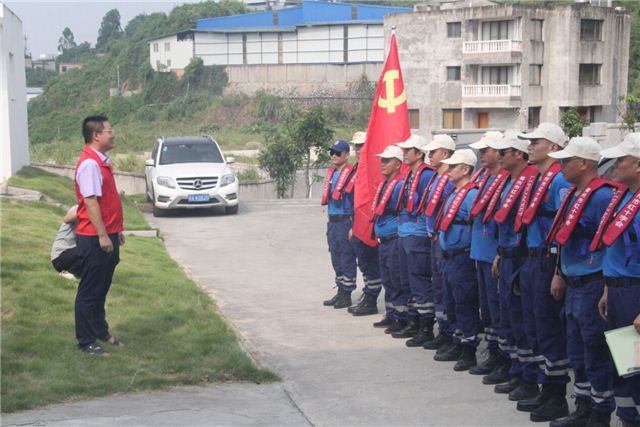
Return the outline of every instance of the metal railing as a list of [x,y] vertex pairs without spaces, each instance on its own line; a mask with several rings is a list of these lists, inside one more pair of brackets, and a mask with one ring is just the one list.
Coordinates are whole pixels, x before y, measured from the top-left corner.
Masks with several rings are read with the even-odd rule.
[[521,96],[521,87],[518,85],[510,85],[507,84],[503,85],[463,85],[462,90],[462,97],[517,97]]
[[501,52],[522,51],[522,42],[515,40],[488,40],[484,41],[476,41],[464,42],[463,47],[463,53],[488,53]]

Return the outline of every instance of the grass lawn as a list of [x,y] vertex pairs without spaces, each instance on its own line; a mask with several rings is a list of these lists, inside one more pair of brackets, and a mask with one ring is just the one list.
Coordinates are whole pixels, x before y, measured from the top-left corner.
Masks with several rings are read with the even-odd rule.
[[[111,331],[125,343],[125,348],[110,349],[111,357],[99,359],[77,351],[74,328],[74,300],[77,283],[58,276],[49,261],[50,246],[65,212],[63,208],[43,203],[33,203],[3,200],[0,206],[2,258],[0,263],[2,287],[2,351],[1,408],[4,413],[62,401],[108,395],[113,393],[160,388],[178,384],[191,384],[220,381],[273,381],[279,379],[273,372],[255,367],[238,345],[235,334],[214,311],[214,306],[209,297],[194,284],[168,255],[159,239],[130,237],[122,248],[121,258],[107,302],[107,313]],[[57,191],[56,185],[46,181],[46,185]]]
[[[15,175],[9,179],[8,184],[11,186],[34,190],[38,191],[54,199],[67,206],[70,206],[76,203],[76,198],[74,184],[71,179],[58,175],[50,173],[38,168],[27,166],[22,169]],[[150,227],[132,200],[128,196],[122,197],[125,230],[149,230]]]

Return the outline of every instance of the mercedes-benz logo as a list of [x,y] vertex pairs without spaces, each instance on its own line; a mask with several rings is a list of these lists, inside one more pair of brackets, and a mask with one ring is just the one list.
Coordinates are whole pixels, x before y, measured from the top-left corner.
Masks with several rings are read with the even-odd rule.
[[202,186],[202,181],[200,179],[196,179],[194,182],[194,186],[196,189],[200,189]]

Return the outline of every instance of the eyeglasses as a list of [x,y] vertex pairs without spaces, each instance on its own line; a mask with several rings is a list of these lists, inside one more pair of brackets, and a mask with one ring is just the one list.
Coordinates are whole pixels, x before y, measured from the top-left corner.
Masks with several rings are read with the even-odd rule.
[[578,157],[570,157],[568,158],[560,159],[560,161],[561,165],[565,165],[571,162],[572,160],[579,159]]
[[509,152],[513,152],[515,150],[512,148],[508,148],[506,149],[502,149],[498,150],[500,156],[503,157]]
[[338,157],[342,155],[342,152],[337,151],[333,150],[330,150],[329,152],[330,156],[338,156]]

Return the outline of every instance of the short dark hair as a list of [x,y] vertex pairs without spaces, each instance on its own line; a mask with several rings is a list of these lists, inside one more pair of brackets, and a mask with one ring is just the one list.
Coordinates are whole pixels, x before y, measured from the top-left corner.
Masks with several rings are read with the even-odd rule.
[[108,121],[108,117],[101,115],[95,115],[93,116],[89,116],[84,119],[82,125],[82,134],[84,138],[85,144],[91,143],[94,132],[101,132],[104,128],[104,122]]
[[474,174],[473,173],[475,168],[474,166],[466,165],[469,167],[469,171],[468,173],[470,176]]
[[413,147],[412,148],[416,154],[422,154],[422,159],[424,160],[426,157],[425,153],[421,150],[419,148]]

